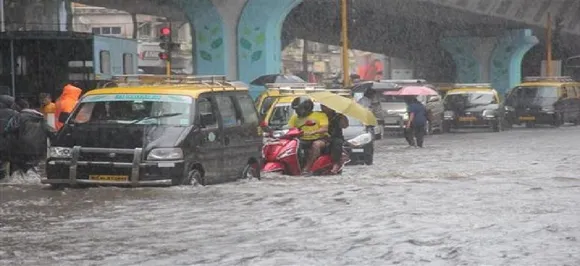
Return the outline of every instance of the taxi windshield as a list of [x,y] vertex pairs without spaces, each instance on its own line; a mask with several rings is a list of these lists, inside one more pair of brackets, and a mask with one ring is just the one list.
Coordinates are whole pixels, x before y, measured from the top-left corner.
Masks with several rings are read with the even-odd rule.
[[558,100],[558,87],[554,86],[528,86],[524,87],[516,87],[509,96],[508,100],[509,104],[513,104],[517,103],[524,104],[534,104],[547,105],[552,104]]
[[112,94],[108,95],[92,95],[84,97],[76,110],[72,115],[71,121],[76,124],[149,124],[179,126],[187,126],[191,124],[191,113],[193,100],[190,96],[171,95],[134,94]]
[[[273,107],[271,115],[268,122],[269,127],[276,130],[286,128],[290,118],[295,112],[288,103],[288,105],[284,104],[285,105],[277,105]],[[321,107],[319,103],[314,103],[314,111],[321,111]]]
[[450,105],[455,105],[459,104],[467,107],[470,106],[474,106],[494,104],[498,103],[495,96],[492,92],[463,92],[461,93],[455,93],[447,94],[445,98],[445,104]]

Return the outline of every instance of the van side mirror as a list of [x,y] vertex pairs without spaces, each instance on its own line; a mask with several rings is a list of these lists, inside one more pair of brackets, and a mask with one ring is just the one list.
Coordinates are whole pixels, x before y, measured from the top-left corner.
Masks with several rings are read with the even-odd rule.
[[66,123],[67,119],[69,118],[70,114],[69,112],[61,112],[58,118],[58,121],[61,123]]
[[200,122],[202,127],[206,127],[206,126],[215,124],[216,120],[216,117],[212,114],[214,113],[207,113],[205,114],[201,114],[200,117]]

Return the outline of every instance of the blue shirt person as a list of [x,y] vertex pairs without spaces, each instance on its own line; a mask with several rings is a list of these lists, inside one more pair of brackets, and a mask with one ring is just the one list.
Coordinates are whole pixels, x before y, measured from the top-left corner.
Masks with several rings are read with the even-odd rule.
[[409,114],[409,119],[407,122],[405,132],[405,137],[410,146],[414,146],[423,147],[423,139],[426,132],[426,125],[428,120],[427,115],[427,109],[422,103],[417,100],[415,96],[405,96],[405,101],[407,104],[407,110]]

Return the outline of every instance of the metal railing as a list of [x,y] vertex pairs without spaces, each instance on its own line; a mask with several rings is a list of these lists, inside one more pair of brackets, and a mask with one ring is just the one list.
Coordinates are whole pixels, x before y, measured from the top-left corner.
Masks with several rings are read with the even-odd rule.
[[576,81],[569,76],[530,76],[528,77],[524,77],[524,82],[539,82],[543,81],[568,82],[572,82]]

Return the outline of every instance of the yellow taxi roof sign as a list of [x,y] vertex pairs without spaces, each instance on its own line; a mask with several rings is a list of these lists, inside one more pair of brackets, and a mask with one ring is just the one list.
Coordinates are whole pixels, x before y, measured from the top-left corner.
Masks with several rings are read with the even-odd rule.
[[575,80],[569,76],[527,76],[529,77],[524,77],[523,81],[526,82],[575,82]]

